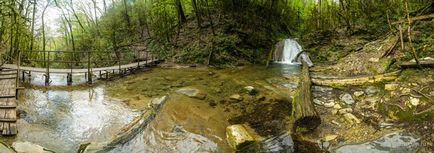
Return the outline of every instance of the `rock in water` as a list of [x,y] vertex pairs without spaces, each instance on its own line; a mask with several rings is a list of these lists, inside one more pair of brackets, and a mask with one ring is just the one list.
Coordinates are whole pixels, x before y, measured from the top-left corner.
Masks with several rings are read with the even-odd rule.
[[346,93],[342,95],[341,94],[340,98],[342,101],[349,105],[353,104],[355,102],[351,95],[352,94]]
[[226,130],[226,135],[227,141],[230,146],[236,150],[242,150],[246,147],[254,143],[256,143],[255,142],[254,138],[253,138],[242,124],[235,124],[237,125],[232,125],[227,127]]
[[247,91],[247,93],[251,95],[255,95],[257,92],[257,90],[252,86],[247,86],[243,88]]
[[413,106],[418,106],[420,101],[418,98],[410,97],[410,104]]
[[189,97],[198,99],[202,100],[206,98],[206,94],[201,92],[200,90],[193,88],[189,87],[186,87],[184,88],[179,89],[175,92],[188,96]]
[[345,120],[351,124],[357,123],[356,124],[361,123],[361,122],[357,117],[350,113],[346,113],[342,116],[344,116]]
[[274,153],[293,153],[294,151],[294,143],[292,139],[292,138],[288,132],[286,132],[284,133],[274,137],[268,138],[261,142],[261,152]]
[[168,97],[169,96],[165,96],[158,98],[154,98],[151,100],[151,104],[152,108],[158,109],[161,105],[162,104],[166,101],[167,101]]
[[12,147],[19,153],[51,153],[49,152],[44,150],[44,148],[38,145],[34,144],[30,142],[25,142],[17,141],[12,144]]

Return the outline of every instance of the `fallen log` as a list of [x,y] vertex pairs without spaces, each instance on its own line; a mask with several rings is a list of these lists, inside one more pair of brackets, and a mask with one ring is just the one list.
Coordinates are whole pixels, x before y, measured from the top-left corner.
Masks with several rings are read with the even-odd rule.
[[316,85],[327,86],[337,87],[341,86],[356,85],[362,85],[368,83],[376,83],[386,81],[391,81],[395,80],[398,76],[400,72],[401,71],[396,71],[391,73],[381,74],[372,76],[368,76],[348,77],[344,78],[334,77],[330,78],[319,76],[312,78],[312,83]]
[[399,64],[400,68],[406,69],[407,68],[412,68],[427,67],[434,67],[434,61],[419,61],[419,65],[418,66],[416,62],[403,62]]
[[312,84],[309,73],[309,67],[307,63],[303,60],[302,61],[302,68],[300,76],[300,89],[293,99],[293,109],[294,125],[293,127],[295,132],[304,131],[309,131],[313,130],[318,126],[321,124],[321,120],[313,105],[312,101],[311,86]]
[[[414,17],[412,17],[409,19],[411,22],[419,20],[422,20],[434,18],[434,14],[428,14],[430,15],[425,15]],[[403,20],[392,22],[392,25],[396,24],[405,23],[403,22],[408,22],[408,20],[403,19]]]

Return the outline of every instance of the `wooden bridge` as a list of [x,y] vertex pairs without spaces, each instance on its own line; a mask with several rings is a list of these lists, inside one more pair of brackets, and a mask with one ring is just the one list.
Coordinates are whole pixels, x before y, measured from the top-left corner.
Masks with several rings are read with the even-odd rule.
[[16,100],[18,91],[16,90],[20,89],[18,86],[18,70],[6,69],[0,69],[0,124],[0,134],[5,136],[10,135],[16,135],[17,133],[17,129],[16,120],[17,122],[16,107],[17,105]]
[[[135,70],[154,64],[160,60],[157,57],[145,51],[134,51],[131,50],[127,51],[118,52],[106,51],[29,51],[19,52],[17,61],[13,64],[5,64],[1,66],[2,68],[18,70],[19,78],[24,81],[27,73],[30,76],[32,72],[44,73],[45,83],[46,86],[50,85],[50,74],[65,74],[67,78],[67,85],[72,85],[72,80],[73,74],[83,74],[88,83],[92,83],[95,76],[99,79],[108,79],[112,76],[119,75],[123,75]],[[96,60],[92,58],[92,54],[101,54],[99,53],[107,54],[104,56],[109,56],[113,55],[118,56],[114,59],[108,60]],[[21,66],[23,62],[22,61],[38,63],[42,63],[43,67]],[[56,56],[56,54],[70,55],[68,59],[50,59],[53,55]],[[39,54],[43,54],[43,59],[29,59],[28,56],[35,53]],[[106,62],[117,63],[110,66],[98,67],[94,63],[101,63]],[[70,68],[53,68],[52,64],[62,64]],[[122,59],[122,54],[126,53],[130,55],[134,58]],[[86,68],[78,68],[73,66],[75,65],[79,65]],[[22,54],[26,54],[28,58],[22,58]]]
[[[103,79],[108,79],[112,76],[129,74],[128,73],[157,63],[159,59],[148,52],[138,51],[122,52],[125,53],[129,53],[135,58],[126,59],[122,59],[120,53],[116,53],[117,58],[114,60],[106,60],[111,63],[115,62],[116,64],[109,66],[101,67],[97,67],[96,64],[90,64],[93,63],[100,63],[105,60],[92,60],[91,56],[92,52],[53,51],[33,51],[30,53],[43,53],[44,60],[24,58],[21,57],[22,52],[19,52],[17,57],[14,63],[0,65],[0,134],[6,136],[17,135],[17,115],[16,110],[17,104],[16,100],[18,97],[18,90],[23,88],[19,87],[20,80],[25,80],[25,73],[29,75],[33,72],[40,73],[44,73],[45,81],[45,85],[50,85],[50,74],[65,74],[67,77],[67,85],[72,85],[72,74],[85,74],[84,77],[86,77],[88,83],[92,83],[93,79],[93,76]],[[57,53],[76,54],[80,56],[79,60],[70,58],[65,60],[49,60],[52,53],[59,54]],[[23,60],[43,63],[44,67],[40,67],[22,66],[22,62]],[[49,66],[53,63],[65,63],[69,64],[69,68],[53,68]],[[95,52],[98,53],[107,53],[107,56],[113,55],[115,52]],[[73,64],[84,66],[87,68],[74,68]],[[83,62],[83,52],[85,56]]]

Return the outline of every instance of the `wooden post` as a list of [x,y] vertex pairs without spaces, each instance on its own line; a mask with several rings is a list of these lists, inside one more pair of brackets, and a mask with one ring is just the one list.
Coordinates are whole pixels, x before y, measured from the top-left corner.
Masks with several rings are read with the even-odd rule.
[[401,45],[401,49],[403,52],[405,48],[404,47],[403,34],[402,27],[400,23],[399,25],[400,39]]
[[45,79],[45,84],[47,87],[50,83],[50,73],[49,75],[50,71],[49,72],[50,64],[50,52],[49,51],[45,51],[43,52],[47,52],[47,62],[46,60],[47,65],[47,69]]
[[92,74],[90,64],[91,64],[90,60],[91,60],[90,56],[90,52],[88,49],[87,53],[88,59],[86,60],[88,60],[87,64],[88,74],[87,72],[88,76],[88,81],[87,81],[90,85],[92,82]]
[[20,66],[21,58],[21,51],[18,51],[17,67],[16,81],[15,88],[15,98],[18,99],[18,95],[19,81]]
[[148,62],[148,52],[146,52],[145,62],[145,66],[147,66]]
[[118,67],[119,75],[123,75],[121,73],[122,70],[121,69],[121,54],[119,54],[118,61],[119,69]]

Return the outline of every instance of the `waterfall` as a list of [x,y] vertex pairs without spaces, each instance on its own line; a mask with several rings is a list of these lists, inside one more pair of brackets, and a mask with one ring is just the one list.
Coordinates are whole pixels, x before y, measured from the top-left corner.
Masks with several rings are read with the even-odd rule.
[[[301,60],[305,60],[308,65],[311,66],[313,65],[306,52],[301,52],[303,51],[301,46],[300,45],[296,40],[292,39],[285,39],[276,44],[274,53],[273,58],[273,59],[276,63],[287,64],[293,64],[293,65],[297,64],[297,65],[301,64]],[[298,59],[297,57],[298,54]]]

